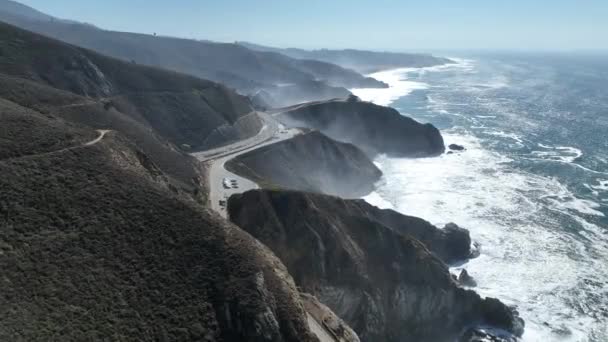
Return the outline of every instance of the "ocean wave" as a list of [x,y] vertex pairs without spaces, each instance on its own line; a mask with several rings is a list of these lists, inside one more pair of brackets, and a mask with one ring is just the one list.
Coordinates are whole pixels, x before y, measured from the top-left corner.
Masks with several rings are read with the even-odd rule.
[[521,158],[529,161],[544,162],[555,162],[564,164],[583,170],[583,171],[599,175],[608,175],[608,172],[595,170],[577,163],[584,154],[583,151],[575,147],[569,146],[550,146],[540,143],[537,145],[544,150],[535,150],[530,152],[529,156],[521,156]]
[[370,76],[389,85],[389,89],[367,88],[349,89],[352,93],[360,98],[364,101],[368,101],[380,105],[387,106],[399,98],[412,92],[415,90],[427,89],[429,84],[413,81],[406,80],[407,73],[413,70],[413,68],[404,68],[380,72],[369,75]]
[[373,192],[362,198],[368,203],[381,209],[393,209],[395,208],[393,204],[389,201],[383,198],[376,192]]
[[366,75],[388,84],[390,88],[359,88],[349,89],[352,93],[360,98],[364,101],[372,102],[379,105],[387,106],[391,104],[396,100],[416,90],[428,89],[429,85],[426,83],[415,81],[408,79],[408,74],[413,73],[420,75],[429,72],[436,72],[456,68],[465,69],[472,68],[473,60],[453,59],[458,63],[441,65],[421,68],[402,68],[384,71]]
[[508,303],[517,305],[527,325],[524,341],[552,341],[565,332],[564,340],[578,341],[584,338],[594,322],[576,311],[566,299],[579,284],[580,277],[601,276],[602,281],[608,281],[608,275],[600,273],[603,266],[590,253],[599,253],[597,248],[591,248],[586,244],[564,233],[560,224],[550,213],[558,210],[578,223],[583,230],[597,241],[596,247],[606,246],[608,237],[601,235],[601,229],[580,215],[599,216],[598,203],[579,198],[556,179],[510,169],[511,159],[501,154],[487,150],[475,136],[447,131],[442,134],[446,142],[466,146],[467,152],[433,158],[411,159],[394,159],[379,157],[378,164],[384,173],[384,179],[374,195],[365,199],[374,204],[389,203],[399,212],[424,218],[438,225],[454,222],[470,230],[471,236],[483,246],[483,254],[463,265],[478,282],[476,290],[485,296],[495,296]]
[[[602,192],[608,192],[608,180],[597,179],[595,180],[599,183],[596,185],[592,185],[587,183],[583,183],[583,186],[587,188],[594,196],[599,196],[601,191]],[[605,199],[604,203],[607,199]]]
[[571,163],[583,156],[583,151],[575,147],[569,146],[550,146],[539,143],[538,146],[545,150],[539,151],[532,151],[530,155],[540,157],[547,159],[561,161],[568,163]]
[[[492,129],[484,127],[495,122],[482,116],[501,117],[510,122],[509,127],[535,128],[538,123],[528,121],[506,98],[482,97],[480,92],[492,87],[501,87],[508,84],[506,78],[490,76],[487,84],[475,76],[473,82],[451,82],[460,91],[471,91],[481,117],[451,111],[456,104],[441,101],[443,89],[431,86],[433,94],[428,96],[428,111],[461,117],[457,121],[479,127],[471,131],[482,134],[479,138],[462,126],[442,131],[446,144],[455,143],[466,147],[466,152],[421,159],[393,159],[382,156],[375,161],[384,174],[375,192],[364,199],[380,207],[392,208],[405,214],[421,217],[439,225],[454,222],[470,230],[472,238],[483,246],[483,253],[479,257],[459,266],[466,269],[478,281],[476,291],[485,296],[497,297],[508,304],[516,305],[527,325],[522,341],[589,341],[594,335],[606,336],[601,320],[608,303],[608,298],[599,294],[608,292],[605,285],[603,290],[589,287],[589,280],[602,284],[608,284],[605,262],[608,258],[608,231],[599,223],[605,220],[600,204],[608,203],[608,198],[597,199],[581,198],[558,179],[524,171],[514,167],[521,162],[558,162],[601,175],[608,173],[592,170],[576,163],[583,155],[583,151],[573,146],[532,145],[531,141],[508,130]],[[533,146],[534,151],[522,155],[498,153],[484,147],[489,143],[506,140],[518,146]],[[598,193],[608,189],[606,177],[598,176],[597,183],[589,182],[586,187]],[[405,76],[420,76],[427,72],[408,71]],[[462,101],[457,97],[448,100],[452,102]]]
[[509,133],[499,130],[487,130],[482,133],[489,135],[505,138],[513,140],[517,143],[522,145],[523,147],[523,141],[521,137],[514,133]]

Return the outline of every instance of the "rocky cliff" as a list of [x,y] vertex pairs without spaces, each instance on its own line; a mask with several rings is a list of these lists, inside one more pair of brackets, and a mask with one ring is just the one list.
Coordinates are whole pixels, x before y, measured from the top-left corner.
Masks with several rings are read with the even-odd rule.
[[436,128],[430,124],[421,124],[410,118],[403,116],[394,109],[360,101],[356,97],[352,96],[345,100],[336,100],[316,102],[284,109],[277,118],[286,125],[293,127],[305,127],[321,131],[333,139],[354,144],[362,149],[372,157],[378,154],[385,154],[396,157],[422,157],[438,155],[444,152],[445,148],[442,136]]
[[353,145],[337,142],[318,132],[314,131],[300,135],[288,140],[265,146],[230,160],[225,166],[228,170],[268,187],[274,187],[329,194],[349,198],[357,198],[365,195],[373,190],[375,182],[379,180],[381,172],[368,158],[363,152]]
[[522,333],[523,324],[516,313],[496,299],[484,299],[472,291],[460,288],[452,278],[445,264],[438,256],[461,258],[461,252],[449,251],[451,245],[462,245],[462,233],[443,232],[421,220],[405,217],[398,218],[396,213],[384,213],[359,201],[345,200],[329,196],[292,192],[270,191],[251,191],[230,198],[228,211],[232,221],[270,247],[288,268],[299,287],[315,296],[348,323],[363,341],[453,341],[466,327],[484,324],[504,329],[517,335]]

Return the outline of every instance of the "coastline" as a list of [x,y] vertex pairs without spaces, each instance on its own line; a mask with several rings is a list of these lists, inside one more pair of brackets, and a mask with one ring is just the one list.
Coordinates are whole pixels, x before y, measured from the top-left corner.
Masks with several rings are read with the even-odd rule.
[[[513,151],[518,151],[531,143],[518,135],[484,123],[497,117],[476,114],[470,119],[481,123],[470,132],[460,126],[441,130],[447,145],[453,142],[467,147],[465,153],[418,159],[392,159],[381,156],[374,161],[385,175],[373,192],[362,199],[377,207],[393,209],[404,214],[417,216],[439,225],[452,221],[470,230],[472,238],[483,246],[481,257],[451,268],[454,274],[465,268],[479,281],[475,291],[484,296],[496,297],[509,305],[516,305],[527,325],[521,341],[548,341],[559,337],[566,341],[587,341],[590,329],[597,329],[597,322],[587,315],[568,307],[568,291],[575,291],[593,269],[600,267],[596,260],[586,260],[584,266],[594,265],[587,269],[569,254],[584,248],[558,230],[553,230],[542,221],[555,215],[567,216],[585,228],[585,237],[595,235],[600,249],[602,244],[600,228],[583,217],[603,215],[594,202],[579,197],[555,178],[516,169],[509,155],[487,148],[484,144],[498,138]],[[393,106],[403,114],[411,116],[397,101],[419,90],[425,94],[430,111],[444,115],[464,117],[465,113],[449,112],[427,94],[427,90],[438,87],[422,82],[416,77],[408,78],[407,73],[421,74],[458,68],[465,72],[474,69],[475,61],[463,60],[459,65],[449,65],[426,68],[406,68],[389,70],[369,75],[392,85],[384,94],[377,90],[353,89],[353,93],[363,100]],[[536,162],[545,162],[583,168],[577,162],[583,155],[582,151],[573,147],[540,145],[528,152]],[[509,86],[498,77],[498,82],[492,77],[489,85],[474,84],[481,89],[498,89]],[[605,184],[600,180],[598,186],[589,188],[596,190]]]

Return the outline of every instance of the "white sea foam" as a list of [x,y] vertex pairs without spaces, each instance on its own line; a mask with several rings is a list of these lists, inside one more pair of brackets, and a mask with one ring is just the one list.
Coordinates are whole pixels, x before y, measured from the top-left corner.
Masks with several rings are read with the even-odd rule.
[[384,89],[369,88],[351,89],[350,91],[363,100],[386,106],[390,104],[397,99],[416,90],[423,89],[427,89],[428,85],[422,82],[410,81],[406,79],[408,73],[415,69],[410,68],[400,68],[402,69],[397,69],[375,73],[370,75],[369,76],[388,84],[390,88]]
[[579,149],[574,147],[568,146],[550,146],[538,143],[538,146],[544,150],[536,151],[532,151],[531,154],[533,156],[551,160],[556,161],[561,161],[567,163],[571,163],[583,156],[583,152]]
[[[476,291],[485,296],[497,297],[509,304],[516,305],[527,324],[522,341],[588,341],[590,335],[605,336],[605,328],[599,328],[596,320],[581,310],[601,312],[601,308],[580,308],[589,292],[608,296],[608,275],[604,262],[608,257],[608,232],[589,221],[583,216],[600,217],[599,204],[591,200],[578,198],[558,180],[516,170],[510,167],[511,159],[483,148],[479,138],[453,130],[441,132],[447,144],[454,143],[466,146],[467,152],[420,159],[392,159],[381,157],[375,161],[385,174],[376,191],[365,198],[369,203],[427,219],[440,226],[448,222],[454,222],[469,229],[472,237],[482,245],[482,255],[458,268],[466,268],[478,283]],[[539,145],[539,150],[532,153],[532,158],[563,163],[586,169],[574,162],[584,154],[581,150],[568,146]],[[594,243],[585,243],[567,233],[560,220],[549,212],[569,217],[584,228],[578,233]],[[391,97],[375,96],[366,99],[386,104],[410,91],[405,87],[388,89]],[[522,144],[522,138],[516,134],[496,130],[485,133],[511,139],[517,144]],[[608,191],[608,180],[598,178],[597,183],[587,186],[595,191]],[[429,108],[437,112],[446,110],[438,100],[429,97]],[[597,288],[587,289],[597,283],[604,284]]]
[[394,209],[394,207],[392,203],[388,201],[383,198],[376,192],[373,192],[362,198],[370,204],[382,209]]
[[544,150],[538,150],[530,152],[530,157],[521,157],[533,161],[548,161],[566,164],[588,172],[600,175],[608,175],[608,172],[605,172],[591,169],[575,162],[585,154],[580,149],[569,146],[550,146],[538,143],[538,146]]
[[[385,174],[384,182],[374,195],[371,203],[389,202],[400,212],[428,219],[439,226],[452,221],[469,229],[473,238],[482,244],[483,250],[481,257],[472,260],[463,266],[478,280],[477,291],[483,295],[497,297],[509,304],[517,305],[527,324],[524,341],[549,341],[558,339],[560,331],[569,331],[563,341],[581,341],[594,322],[579,314],[563,300],[567,292],[577,288],[582,278],[598,277],[604,266],[590,258],[584,258],[590,248],[564,234],[557,221],[552,228],[546,228],[548,216],[542,213],[548,208],[565,212],[599,233],[599,228],[572,213],[598,214],[597,203],[578,199],[557,180],[522,172],[514,172],[509,166],[510,159],[484,149],[476,137],[444,132],[446,142],[467,146],[467,152],[433,158],[415,159],[396,159],[380,158],[378,162]],[[602,241],[607,237],[595,236]],[[605,246],[604,241],[596,247]]]
[[390,88],[360,88],[350,89],[351,92],[363,100],[375,103],[375,104],[387,106],[399,98],[408,94],[416,90],[428,89],[429,85],[425,83],[411,80],[408,80],[408,74],[414,72],[420,74],[428,72],[434,72],[441,71],[453,68],[458,68],[464,70],[470,70],[473,66],[473,61],[464,59],[453,58],[456,64],[447,64],[422,68],[402,68],[384,71],[366,75],[388,84]]
[[599,179],[597,180],[599,184],[597,185],[592,185],[591,187],[596,190],[599,191],[608,191],[608,180],[601,180]]

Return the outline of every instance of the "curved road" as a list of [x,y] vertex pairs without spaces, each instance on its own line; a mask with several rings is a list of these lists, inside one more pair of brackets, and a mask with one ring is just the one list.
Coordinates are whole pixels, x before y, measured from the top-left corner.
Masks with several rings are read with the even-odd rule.
[[[231,195],[248,191],[260,188],[255,182],[232,173],[225,169],[225,163],[231,159],[261,147],[291,138],[300,133],[298,129],[286,129],[276,120],[266,113],[258,112],[256,113],[264,123],[257,135],[231,144],[210,150],[195,153],[191,154],[199,160],[208,164],[209,197],[211,208],[225,218],[227,218],[226,208],[220,205],[220,200],[227,200]],[[223,183],[223,179],[236,180],[239,188],[226,188]]]
[[[208,164],[209,197],[211,208],[225,218],[227,218],[226,208],[220,205],[220,200],[227,200],[231,195],[245,192],[259,187],[255,182],[235,174],[225,169],[225,163],[238,156],[249,152],[264,146],[272,144],[289,139],[301,133],[299,129],[287,129],[269,114],[260,112],[256,113],[265,124],[255,136],[231,144],[210,150],[195,153],[191,154],[199,160]],[[311,315],[307,312],[307,318],[310,330],[316,335],[321,342],[336,342],[335,338]],[[226,188],[224,185],[224,179],[233,180],[237,180],[238,188]]]

